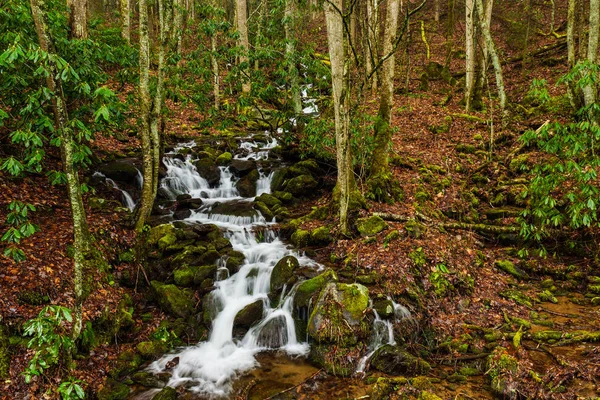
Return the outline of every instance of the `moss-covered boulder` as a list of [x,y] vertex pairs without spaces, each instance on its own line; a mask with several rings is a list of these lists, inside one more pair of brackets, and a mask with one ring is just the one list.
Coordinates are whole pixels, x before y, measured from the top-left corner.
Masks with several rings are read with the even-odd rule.
[[321,292],[327,283],[339,280],[336,274],[333,270],[329,269],[321,274],[311,279],[302,282],[297,289],[294,298],[294,307],[299,308],[304,307],[308,307],[311,299]]
[[366,347],[363,343],[357,344],[359,345],[342,347],[329,344],[312,344],[309,355],[309,359],[311,363],[321,368],[329,374],[337,376],[346,377],[353,375],[356,370],[358,360],[360,359],[360,355],[364,353]]
[[175,400],[178,398],[178,394],[176,390],[176,389],[173,388],[168,386],[164,388],[159,392],[152,397],[152,400]]
[[229,164],[232,162],[233,156],[230,152],[225,152],[223,153],[217,157],[215,161],[217,165],[224,166]]
[[259,299],[246,306],[236,314],[234,321],[234,327],[239,327],[247,329],[249,328],[261,319],[262,319],[264,311],[264,301],[261,299]]
[[387,228],[387,224],[381,217],[377,216],[370,216],[372,217],[358,219],[356,226],[358,230],[362,236],[373,236],[381,232]]
[[373,308],[382,319],[386,319],[394,317],[394,305],[392,301],[387,299],[378,299],[373,304]]
[[165,353],[168,349],[166,345],[162,342],[158,341],[146,341],[138,343],[136,349],[141,356],[146,360],[153,359]]
[[282,202],[287,204],[291,202],[294,199],[292,194],[288,192],[282,191],[275,191],[273,194],[274,196]]
[[242,197],[254,197],[256,194],[256,184],[259,178],[259,174],[258,170],[254,169],[241,179],[237,182],[236,187],[238,191]]
[[324,226],[315,228],[311,231],[310,235],[311,243],[318,245],[326,245],[331,242],[333,238],[330,231],[328,227]]
[[284,190],[290,193],[296,197],[311,196],[314,192],[318,185],[318,182],[310,175],[300,175],[288,180]]
[[188,289],[181,289],[174,285],[170,284],[164,284],[157,281],[153,281],[150,283],[155,294],[155,298],[163,311],[172,315],[186,318],[194,312],[194,307],[193,292]]
[[166,381],[164,376],[158,375],[152,373],[147,371],[138,371],[131,376],[132,381],[140,385],[150,388],[164,388]]
[[293,244],[297,247],[305,247],[309,245],[310,243],[311,237],[310,232],[302,229],[298,229],[291,235],[290,239]]
[[111,378],[107,378],[97,393],[98,400],[124,400],[128,398],[130,390],[128,386],[123,383]]
[[375,352],[371,360],[371,367],[377,370],[385,373],[389,375],[412,375],[427,374],[431,369],[431,365],[420,358],[414,356],[398,346],[388,345],[384,345]]
[[230,168],[231,172],[240,177],[245,175],[254,169],[256,169],[256,161],[251,160],[233,159],[231,162]]
[[285,256],[277,262],[271,274],[270,287],[270,291],[272,295],[280,291],[283,287],[290,279],[294,274],[295,269],[299,267],[299,263],[296,257],[292,256]]
[[264,203],[260,201],[255,201],[254,204],[254,208],[259,211],[264,218],[268,221],[272,220],[274,216],[274,214],[268,206]]
[[287,176],[288,176],[288,168],[283,168],[277,169],[273,174],[273,176],[271,182],[271,192],[275,193],[284,189]]
[[264,193],[254,199],[256,200],[254,201],[258,201],[262,202],[269,207],[273,207],[277,205],[281,205],[282,201],[273,195],[271,194]]
[[404,228],[408,235],[414,238],[419,238],[426,232],[427,228],[424,224],[421,223],[414,219],[410,219],[405,223]]
[[528,280],[529,278],[528,274],[524,271],[514,265],[514,263],[509,260],[496,260],[495,265],[497,268],[519,279]]
[[321,292],[308,321],[308,334],[319,343],[331,343],[341,347],[347,347],[355,345],[358,341],[367,337],[370,325],[366,320],[365,316],[369,301],[368,290],[365,286],[358,284],[352,284],[328,283]]
[[390,394],[394,392],[398,386],[406,385],[410,381],[403,377],[391,378],[383,377],[379,377],[375,383],[371,395],[371,400],[387,400],[390,398]]
[[133,164],[132,160],[118,160],[116,161],[99,166],[98,170],[104,175],[109,178],[115,181],[126,183],[137,187],[138,181],[138,177],[140,173],[136,166]]
[[3,325],[0,316],[0,379],[5,379],[9,378],[10,364],[11,359],[9,351],[9,339],[8,328]]
[[212,159],[208,158],[204,158],[199,160],[194,164],[199,174],[205,179],[206,179],[210,186],[215,186],[219,183],[221,174],[219,169],[217,165]]
[[171,224],[163,224],[153,227],[148,233],[146,239],[146,243],[151,246],[157,245],[159,241],[163,238],[167,236],[172,236],[176,238],[176,228]]

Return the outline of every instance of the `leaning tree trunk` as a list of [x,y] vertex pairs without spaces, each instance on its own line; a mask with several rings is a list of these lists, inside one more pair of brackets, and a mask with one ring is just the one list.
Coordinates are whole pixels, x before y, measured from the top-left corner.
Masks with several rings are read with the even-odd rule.
[[475,68],[476,62],[475,58],[476,54],[475,49],[475,15],[476,11],[475,7],[474,0],[466,0],[465,5],[465,58],[466,62],[465,67],[465,107],[467,111],[471,111],[474,91],[475,79]]
[[242,73],[242,92],[246,94],[249,93],[251,88],[248,77],[249,49],[248,29],[247,22],[247,5],[246,0],[236,0],[236,9],[237,27],[239,34],[239,45],[241,53],[239,57],[240,68]]
[[[597,64],[600,21],[600,0],[590,0],[589,32],[589,37],[587,51],[587,61],[592,64]],[[590,83],[585,86],[583,90],[585,107],[589,107],[596,102],[597,85],[593,83]],[[594,73],[590,71],[587,73]]]
[[[55,58],[49,58],[49,73],[46,78],[46,83],[49,91],[53,94],[52,103],[55,120],[55,127],[60,140],[61,159],[66,177],[68,193],[72,214],[74,238],[74,283],[75,303],[73,313],[72,339],[76,340],[81,333],[82,321],[82,304],[85,299],[83,287],[86,258],[90,251],[90,239],[85,210],[81,194],[79,178],[75,165],[75,161],[73,152],[74,146],[74,137],[71,129],[67,128],[69,117]],[[47,7],[44,0],[30,0],[31,9],[40,47],[43,51],[50,54],[54,52],[54,47],[48,29],[46,17],[43,10]]]
[[486,44],[486,47],[492,60],[492,63],[494,67],[497,87],[500,105],[503,115],[506,111],[507,100],[505,91],[501,65],[490,31],[490,28],[485,17],[485,13],[482,0],[475,0],[479,22]]
[[122,37],[129,45],[131,38],[130,29],[130,11],[131,7],[130,6],[131,0],[120,0],[120,6],[122,26],[122,32],[121,30]]
[[67,4],[71,11],[69,19],[71,32],[70,33],[71,38],[81,39],[85,39],[88,37],[87,22],[87,0],[68,0]]
[[383,43],[383,55],[392,54],[383,63],[381,77],[382,75],[380,104],[375,126],[375,145],[370,173],[372,178],[380,178],[389,173],[388,156],[388,150],[391,139],[391,131],[390,127],[391,119],[391,111],[393,104],[393,95],[395,68],[394,44],[396,39],[396,34],[398,25],[399,5],[400,0],[390,0],[387,5],[386,23],[385,27]]
[[153,185],[153,173],[154,169],[153,158],[152,142],[150,130],[150,114],[151,110],[150,101],[149,79],[150,59],[150,49],[148,31],[148,5],[147,0],[139,0],[139,66],[140,70],[139,99],[140,104],[139,117],[141,122],[140,127],[142,150],[143,174],[144,179],[142,189],[141,202],[137,217],[136,230],[139,234],[142,232],[146,221],[152,210],[154,200],[153,197],[154,190]]
[[336,142],[337,166],[338,171],[337,178],[337,187],[340,197],[339,207],[340,211],[340,230],[342,234],[349,234],[348,215],[354,182],[349,134],[350,117],[349,112],[348,67],[346,57],[346,47],[342,13],[343,7],[343,0],[326,0],[324,5],[327,29],[328,43],[331,66],[331,70],[334,105]]
[[290,83],[290,89],[292,108],[296,117],[302,113],[302,107],[299,83],[299,74],[296,65],[296,42],[297,38],[296,34],[296,30],[298,19],[297,0],[286,0],[285,9],[285,30],[286,44],[285,49],[286,61],[288,65],[288,71]]

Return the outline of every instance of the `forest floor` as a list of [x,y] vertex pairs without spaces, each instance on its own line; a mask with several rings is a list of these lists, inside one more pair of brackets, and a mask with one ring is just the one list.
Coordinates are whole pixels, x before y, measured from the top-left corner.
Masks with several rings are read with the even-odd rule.
[[[496,235],[473,229],[444,228],[443,224],[456,220],[468,223],[516,226],[516,213],[523,205],[513,187],[519,188],[530,179],[512,164],[520,133],[540,126],[547,120],[566,119],[570,116],[540,110],[528,116],[514,105],[511,120],[504,129],[496,103],[484,100],[488,110],[465,115],[460,86],[452,86],[440,79],[430,79],[427,90],[421,87],[420,75],[429,61],[445,64],[445,27],[441,25],[430,34],[431,60],[426,59],[423,43],[418,42],[416,32],[410,51],[413,67],[406,87],[406,70],[398,71],[397,89],[392,124],[396,130],[393,139],[392,171],[404,191],[404,200],[390,205],[372,202],[357,216],[362,217],[378,212],[398,216],[385,231],[369,239],[358,237],[337,240],[326,247],[312,249],[317,259],[349,279],[370,274],[378,277],[370,292],[405,300],[419,324],[406,331],[406,345],[436,364],[426,388],[443,398],[487,399],[493,397],[490,382],[494,368],[503,373],[497,392],[533,398],[588,398],[600,396],[600,347],[592,343],[600,338],[600,306],[591,304],[594,282],[587,277],[600,276],[600,269],[592,252],[567,253],[558,241],[545,258],[535,256],[535,247],[525,259],[516,254],[524,245],[515,234]],[[0,322],[15,327],[38,314],[44,304],[73,305],[72,262],[67,253],[73,232],[64,187],[51,187],[43,174],[16,180],[0,174],[0,220],[6,220],[6,206],[14,199],[33,204],[38,210],[29,218],[42,229],[21,243],[28,260],[19,265],[0,257]],[[90,393],[97,390],[120,354],[134,348],[154,330],[165,316],[147,300],[143,289],[120,287],[99,270],[94,277],[99,286],[85,303],[84,318],[87,322],[115,311],[125,295],[133,298],[135,327],[130,332],[120,332],[116,342],[97,346],[87,357],[78,360],[73,376],[85,382]],[[135,274],[143,287],[143,272],[134,264],[119,261],[119,255],[134,245],[130,213],[95,210],[87,206],[90,229],[111,264],[113,277],[125,271]],[[533,77],[547,79],[551,96],[563,96],[563,89],[554,85],[566,70],[565,47],[540,57],[504,65],[504,74],[511,103],[523,103]],[[33,353],[25,347],[26,340],[15,340],[10,379],[0,382],[0,399],[42,398],[40,391],[57,386],[60,374],[36,379],[31,386],[25,384],[21,375]],[[326,378],[317,376],[296,389],[299,398],[356,397],[371,390],[373,380]],[[170,101],[166,130],[170,143],[197,134],[193,127],[208,116]],[[103,137],[93,142],[93,150],[106,156],[127,156],[140,147],[136,138],[127,136],[124,141]],[[331,201],[331,192],[321,191],[321,196],[301,202],[293,211],[296,217]],[[401,386],[393,396],[415,398],[422,388],[414,384]],[[535,34],[529,49],[537,49],[561,39]],[[499,45],[506,59],[520,56],[522,49],[503,42]],[[98,187],[96,193],[85,196],[115,199],[117,192]],[[459,78],[465,60],[454,57],[449,69]],[[304,228],[336,224],[334,218],[305,222]],[[365,109],[373,114],[378,106],[376,94],[367,98]],[[510,261],[515,267],[512,273],[502,270],[498,261]],[[397,229],[400,238],[386,241],[388,233]],[[50,154],[50,162],[58,164],[58,154]],[[314,392],[315,382],[320,382],[321,391]],[[426,19],[426,27],[435,26],[433,20]],[[534,154],[523,163],[535,163]]]

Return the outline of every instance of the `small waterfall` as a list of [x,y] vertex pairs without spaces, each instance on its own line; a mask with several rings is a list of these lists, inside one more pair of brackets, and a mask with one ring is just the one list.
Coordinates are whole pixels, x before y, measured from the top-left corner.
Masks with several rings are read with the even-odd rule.
[[[217,260],[217,271],[214,290],[204,298],[205,308],[211,316],[212,328],[208,340],[163,357],[150,365],[149,370],[156,373],[164,372],[166,364],[175,356],[179,357],[179,364],[173,369],[168,385],[174,387],[185,385],[188,390],[209,397],[227,396],[231,389],[231,381],[241,373],[257,366],[256,354],[267,349],[280,349],[293,356],[307,354],[309,346],[297,339],[292,314],[294,288],[282,296],[278,306],[272,308],[268,297],[271,274],[276,263],[285,256],[290,255],[297,257],[301,265],[318,266],[314,261],[289,249],[262,215],[250,207],[252,198],[241,198],[235,187],[235,178],[228,168],[220,167],[221,178],[217,188],[210,188],[207,180],[201,177],[189,157],[184,160],[168,157],[163,160],[168,172],[160,185],[171,198],[184,193],[203,198],[204,204],[202,208],[192,213],[186,222],[214,224],[225,230],[224,234],[231,242],[233,249],[244,254],[245,262],[236,273],[230,275],[225,267],[226,259]],[[264,306],[264,317],[238,341],[233,336],[233,326],[236,315],[247,306],[261,300]],[[268,154],[269,146],[274,147],[278,144],[273,140],[268,143],[242,142],[240,148],[250,152],[243,158],[250,159],[259,159],[263,151]],[[257,185],[257,194],[269,193],[273,173],[267,174],[261,172]],[[231,215],[225,212],[228,207],[241,207],[243,212],[239,215]]]
[[371,339],[367,349],[367,354],[360,359],[355,372],[357,374],[364,374],[366,367],[368,361],[379,348],[387,344],[392,345],[396,345],[396,341],[394,335],[393,322],[397,322],[404,319],[412,318],[409,310],[405,307],[392,301],[394,308],[394,320],[382,320],[374,308],[373,311],[375,318],[373,324]]
[[[97,177],[104,178],[105,182],[113,188],[117,190],[121,193],[122,197],[122,201],[123,205],[131,211],[135,211],[134,210],[137,204],[133,199],[131,195],[125,190],[120,188],[115,181],[111,179],[106,177],[105,175],[100,172],[95,172],[92,176]],[[140,188],[142,187],[143,182],[143,178],[139,170],[137,172],[138,174],[137,181]]]

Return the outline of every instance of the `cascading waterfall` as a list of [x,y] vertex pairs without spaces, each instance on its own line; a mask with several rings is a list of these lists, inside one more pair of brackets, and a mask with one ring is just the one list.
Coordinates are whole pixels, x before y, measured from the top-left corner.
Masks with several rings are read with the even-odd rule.
[[[160,186],[173,199],[182,194],[189,194],[194,198],[203,198],[204,205],[185,220],[189,223],[206,223],[214,224],[226,230],[225,235],[230,241],[234,250],[241,252],[245,255],[245,262],[236,273],[230,276],[224,265],[225,260],[219,260],[215,288],[205,299],[212,308],[214,317],[211,332],[208,340],[173,354],[166,355],[149,366],[149,370],[156,373],[164,372],[167,363],[175,357],[179,357],[179,364],[171,370],[172,374],[168,384],[173,387],[184,385],[191,391],[210,397],[227,396],[231,389],[231,381],[239,374],[257,366],[256,353],[271,349],[280,349],[291,355],[302,355],[308,353],[309,345],[297,339],[292,315],[293,289],[287,293],[275,308],[271,307],[268,297],[271,273],[276,263],[285,256],[290,255],[297,257],[301,265],[318,265],[313,261],[290,250],[270,226],[275,222],[268,222],[257,210],[250,216],[227,215],[214,210],[223,203],[249,202],[253,198],[241,198],[235,187],[235,178],[228,168],[220,168],[221,177],[218,187],[212,189],[206,180],[199,175],[190,156],[184,160],[169,156],[163,161],[168,171]],[[263,319],[249,330],[241,340],[236,340],[233,335],[233,324],[237,313],[250,304],[257,301],[263,301],[264,307]],[[276,146],[276,141],[261,145],[253,142],[243,142],[241,146],[248,154],[240,158],[251,160],[268,158],[268,148]],[[257,194],[269,193],[273,173],[261,173],[257,185]],[[259,236],[252,229],[256,227],[262,227]]]
[[[133,211],[137,205],[137,204],[133,199],[131,195],[125,190],[120,188],[117,183],[100,172],[95,172],[92,176],[97,177],[104,178],[105,182],[113,188],[117,190],[121,193],[123,205],[131,211]],[[143,184],[143,178],[139,170],[138,171],[137,182],[140,189]]]

